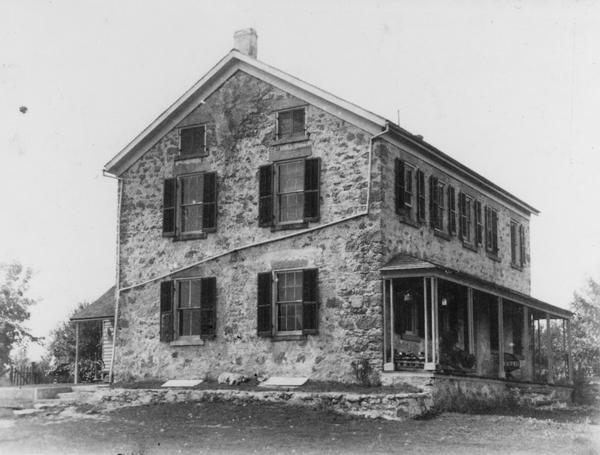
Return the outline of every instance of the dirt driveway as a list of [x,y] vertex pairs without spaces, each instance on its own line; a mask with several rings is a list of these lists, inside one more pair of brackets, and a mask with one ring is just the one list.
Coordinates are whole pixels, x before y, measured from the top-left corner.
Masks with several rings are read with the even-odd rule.
[[71,454],[95,453],[118,454],[193,453],[245,453],[278,454],[282,453],[377,454],[399,453],[406,454],[487,454],[491,453],[572,454],[600,454],[600,427],[594,415],[563,412],[546,414],[537,413],[535,417],[482,415],[444,414],[428,420],[393,422],[340,416],[326,411],[280,404],[236,404],[229,402],[205,402],[168,404],[123,408],[106,413],[90,407],[49,409],[35,415],[0,418],[0,454],[18,453]]

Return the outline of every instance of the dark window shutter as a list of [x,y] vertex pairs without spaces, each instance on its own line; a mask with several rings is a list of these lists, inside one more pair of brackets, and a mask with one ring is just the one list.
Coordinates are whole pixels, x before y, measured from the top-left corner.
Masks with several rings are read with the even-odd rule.
[[405,166],[403,161],[397,158],[395,160],[395,205],[396,213],[398,214],[404,209],[405,205]]
[[164,180],[163,191],[163,236],[174,236],[176,232],[176,178],[169,178]]
[[273,225],[273,165],[267,165],[259,167],[259,227],[268,227]]
[[183,155],[189,155],[193,154],[194,142],[194,138],[193,129],[189,128],[180,130],[180,153]]
[[278,113],[278,132],[277,136],[280,138],[292,135],[293,131],[293,122],[292,111],[287,111]]
[[201,304],[200,333],[202,337],[211,338],[216,335],[216,277],[201,278]]
[[173,340],[174,329],[173,318],[174,283],[173,281],[165,281],[160,283],[160,342],[169,342]]
[[203,194],[203,214],[202,219],[203,229],[216,229],[217,203],[216,173],[214,172],[204,174],[203,179],[203,187],[204,185]]
[[524,266],[526,262],[526,257],[525,238],[524,225],[519,225],[519,238],[520,260],[520,266]]
[[257,334],[261,337],[272,337],[272,276],[271,272],[266,272],[264,273],[259,273],[257,283]]
[[305,221],[318,221],[320,214],[320,158],[312,158],[305,161],[305,188],[304,217]]
[[293,118],[293,134],[303,134],[305,131],[305,108],[294,110],[292,114]]
[[438,200],[437,193],[438,189],[437,180],[434,176],[430,176],[430,224],[432,228],[436,228],[438,225],[437,217],[438,213]]
[[305,269],[303,272],[303,318],[302,320],[303,334],[318,334],[318,269]]
[[205,127],[203,126],[192,128],[193,132],[193,154],[204,154],[205,150]]

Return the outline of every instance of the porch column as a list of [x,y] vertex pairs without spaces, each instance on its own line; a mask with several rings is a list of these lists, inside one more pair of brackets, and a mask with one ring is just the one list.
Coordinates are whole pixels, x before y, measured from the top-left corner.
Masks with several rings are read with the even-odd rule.
[[387,296],[386,290],[388,280],[384,279],[382,281],[382,295],[383,309],[382,307],[383,313],[383,366],[384,372],[388,361],[387,352],[388,342],[387,344],[388,335],[386,330],[386,326],[387,320],[390,316],[386,316],[389,310],[387,309],[388,303],[386,298]]
[[531,350],[531,345],[529,329],[529,311],[528,307],[524,306],[523,309],[523,330],[522,343],[524,359],[525,363],[524,368],[524,379],[528,381],[532,381],[533,361],[533,356]]
[[383,305],[384,323],[383,327],[384,347],[383,346],[384,363],[383,367],[384,371],[394,371],[393,354],[393,345],[391,336],[391,331],[387,329],[392,326],[391,313],[390,292],[391,280],[387,279],[383,279]]
[[429,320],[427,308],[428,291],[427,290],[427,279],[425,276],[423,279],[423,295],[424,317],[424,325],[425,331],[424,336],[425,336],[424,340],[425,362],[424,368],[429,369],[427,364],[431,361],[429,354],[429,332],[430,332],[428,324],[429,324]]
[[547,362],[547,381],[550,385],[554,383],[554,373],[553,368],[554,370],[552,351],[552,347],[550,325],[550,314],[546,312],[546,340]]
[[473,290],[470,286],[467,290],[467,302],[468,332],[469,350],[469,354],[475,354],[474,327],[473,300]]
[[390,282],[390,349],[390,355],[391,359],[390,360],[394,365],[395,370],[394,349],[394,320],[395,322],[394,315],[394,294],[395,296],[394,287],[394,279],[391,279]]
[[78,378],[79,370],[78,362],[79,358],[79,321],[76,321],[75,329],[75,365],[74,380],[74,384],[78,384],[79,380]]
[[432,363],[436,369],[439,362],[439,345],[438,322],[438,306],[437,302],[438,298],[437,294],[438,281],[436,277],[431,277],[431,315],[432,319],[431,323],[432,331]]
[[566,322],[567,326],[567,353],[568,371],[568,375],[569,383],[573,385],[574,379],[573,362],[571,348],[572,343],[571,328],[571,321],[569,318]]
[[499,296],[497,301],[498,311],[498,366],[499,370],[498,373],[498,377],[502,379],[506,378],[504,367],[504,338],[503,315],[503,298]]

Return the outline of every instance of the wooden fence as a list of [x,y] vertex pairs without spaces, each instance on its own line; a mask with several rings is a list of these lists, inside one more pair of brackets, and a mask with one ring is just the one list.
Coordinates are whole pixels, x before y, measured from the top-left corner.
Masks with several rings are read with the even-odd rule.
[[26,366],[11,366],[8,373],[11,385],[20,386],[34,384],[42,384],[51,382],[51,378],[50,378],[34,364]]

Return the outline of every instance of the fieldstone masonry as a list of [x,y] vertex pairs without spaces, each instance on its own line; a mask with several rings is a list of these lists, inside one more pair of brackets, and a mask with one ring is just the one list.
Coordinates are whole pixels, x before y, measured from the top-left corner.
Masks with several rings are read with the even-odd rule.
[[[369,177],[370,136],[358,128],[239,70],[177,126],[206,124],[208,157],[178,161],[178,128],[171,130],[123,174],[123,193],[120,220],[120,288],[131,286],[186,266],[193,266],[180,276],[217,277],[217,336],[199,346],[173,346],[159,341],[159,281],[121,292],[118,336],[115,361],[115,378],[119,381],[147,378],[215,378],[225,370],[247,375],[302,375],[316,380],[355,381],[351,362],[367,358],[376,374],[382,369],[382,288],[379,269],[397,253],[409,253],[529,293],[529,270],[511,270],[510,259],[502,256],[500,262],[493,261],[482,252],[464,249],[455,238],[449,241],[435,237],[427,225],[416,228],[400,223],[394,213],[393,157],[404,156],[428,171],[441,172],[408,156],[407,151],[377,139],[374,144],[370,214],[280,241],[242,249],[253,243],[276,239],[294,232],[258,227],[258,168],[279,156],[308,156],[321,158],[320,221],[310,224],[310,228],[365,212]],[[319,334],[292,341],[278,341],[256,337],[256,281],[258,273],[288,267],[319,268]],[[218,203],[217,230],[201,239],[178,241],[161,236],[163,179],[179,174],[202,171],[217,172]],[[276,111],[306,105],[307,140],[296,143],[278,143],[275,139]],[[507,235],[509,211],[501,206],[499,241],[506,252]],[[235,252],[193,267],[196,262],[240,248]],[[449,177],[459,191],[464,184]],[[485,204],[487,197],[472,190]],[[519,218],[526,226],[528,219]]]

